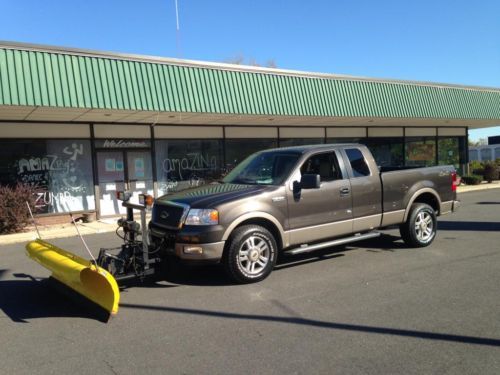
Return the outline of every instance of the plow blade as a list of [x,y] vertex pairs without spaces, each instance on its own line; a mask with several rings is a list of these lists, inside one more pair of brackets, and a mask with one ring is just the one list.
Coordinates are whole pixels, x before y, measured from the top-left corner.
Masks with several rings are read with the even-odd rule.
[[98,307],[105,310],[110,316],[115,315],[118,311],[119,299],[120,295],[118,286],[113,276],[107,271],[78,256],[71,253],[42,240],[38,239],[30,242],[26,245],[27,255],[38,263],[52,272],[52,277],[58,281],[84,297]]

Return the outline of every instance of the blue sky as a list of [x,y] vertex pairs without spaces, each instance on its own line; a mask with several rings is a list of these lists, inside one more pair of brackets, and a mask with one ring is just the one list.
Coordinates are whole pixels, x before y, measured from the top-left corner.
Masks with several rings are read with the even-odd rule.
[[[344,74],[500,87],[500,0],[385,1],[325,0],[280,1],[276,0],[235,1],[221,0],[179,0],[180,32],[176,31],[175,0],[94,0],[78,1],[46,0],[2,0],[0,16],[0,40],[9,40],[113,51],[213,61],[226,61],[241,56],[263,63],[271,59],[281,68]],[[500,127],[470,132],[472,139],[500,133]]]

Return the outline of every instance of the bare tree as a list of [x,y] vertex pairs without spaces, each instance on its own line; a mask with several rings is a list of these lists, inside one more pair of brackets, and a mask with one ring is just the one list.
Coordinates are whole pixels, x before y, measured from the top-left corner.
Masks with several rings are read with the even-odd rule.
[[265,66],[269,68],[277,68],[277,65],[274,59],[270,59],[266,62]]
[[486,145],[488,144],[488,142],[486,138],[480,138],[476,141],[473,141],[469,139],[469,146],[473,146],[471,147]]
[[277,65],[274,59],[269,59],[263,64],[260,63],[256,61],[253,57],[247,58],[246,58],[241,54],[234,56],[223,61],[226,63],[240,65],[244,65],[260,67],[275,68],[277,68]]

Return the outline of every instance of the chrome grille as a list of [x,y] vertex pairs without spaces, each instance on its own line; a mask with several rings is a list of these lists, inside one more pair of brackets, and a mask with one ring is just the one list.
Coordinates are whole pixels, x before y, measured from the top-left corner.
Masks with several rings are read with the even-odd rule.
[[181,227],[190,207],[187,205],[174,202],[169,202],[167,203],[156,203],[153,207],[152,217],[153,219],[153,223],[162,227],[176,229]]

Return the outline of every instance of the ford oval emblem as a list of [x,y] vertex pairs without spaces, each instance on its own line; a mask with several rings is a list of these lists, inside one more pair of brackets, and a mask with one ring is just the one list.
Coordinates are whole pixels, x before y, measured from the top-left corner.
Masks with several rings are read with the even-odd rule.
[[160,218],[164,219],[168,218],[169,214],[168,212],[164,211],[162,211],[160,215]]

